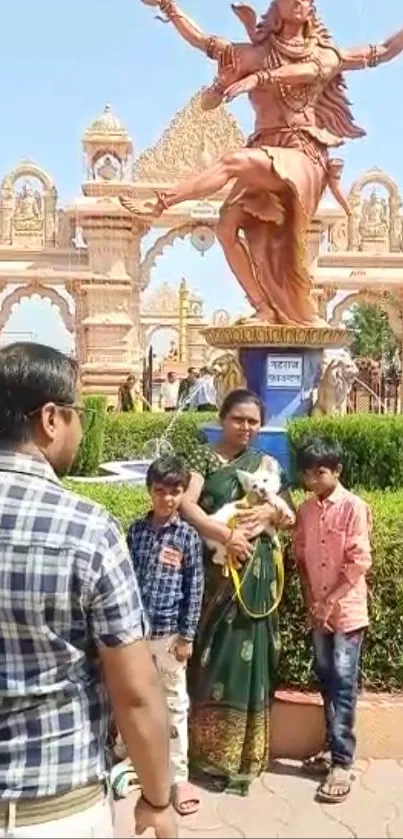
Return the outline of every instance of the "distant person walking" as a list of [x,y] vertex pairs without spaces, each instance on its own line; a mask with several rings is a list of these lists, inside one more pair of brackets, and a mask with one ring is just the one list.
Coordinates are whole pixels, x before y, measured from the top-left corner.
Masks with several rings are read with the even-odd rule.
[[217,410],[217,397],[213,374],[207,366],[200,369],[200,376],[192,391],[189,395],[189,408],[200,412],[213,412]]
[[185,404],[198,379],[198,373],[197,368],[193,367],[189,367],[187,372],[187,376],[180,382],[178,394],[178,402],[181,406]]
[[129,375],[119,388],[118,393],[118,411],[123,412],[142,412],[144,407],[151,408],[148,402],[142,394],[140,382],[136,378],[134,375]]
[[169,372],[166,381],[162,383],[160,393],[160,407],[166,412],[172,412],[176,410],[178,406],[179,381],[175,372]]

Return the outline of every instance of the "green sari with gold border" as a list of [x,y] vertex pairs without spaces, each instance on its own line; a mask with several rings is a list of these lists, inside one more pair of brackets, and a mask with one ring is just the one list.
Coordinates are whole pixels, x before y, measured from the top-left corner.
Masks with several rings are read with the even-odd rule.
[[[207,547],[205,553],[205,599],[192,662],[189,672],[189,689],[191,704],[189,727],[191,769],[224,778],[228,790],[246,795],[252,780],[267,768],[269,748],[269,704],[274,691],[280,644],[277,609],[267,617],[251,618],[236,599],[232,581],[222,576],[222,568],[213,564]],[[228,502],[241,499],[243,492],[236,476],[237,469],[253,472],[259,468],[264,454],[249,449],[232,462],[224,465],[213,450],[205,445],[186,457],[189,467],[203,476],[205,482],[199,504],[206,513],[212,514]],[[267,534],[255,540],[252,559],[247,561],[240,572],[243,600],[248,612],[259,615],[267,613],[277,597],[277,579],[272,540]]]

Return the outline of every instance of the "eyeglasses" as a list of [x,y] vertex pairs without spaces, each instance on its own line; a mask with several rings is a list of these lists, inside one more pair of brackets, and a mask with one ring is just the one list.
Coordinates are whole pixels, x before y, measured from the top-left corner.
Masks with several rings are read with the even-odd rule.
[[[71,410],[75,412],[79,418],[84,432],[87,433],[93,426],[96,415],[95,409],[73,403],[69,404],[55,404],[56,407],[62,410]],[[43,406],[40,407],[29,412],[26,416],[31,417],[40,412]]]
[[87,432],[92,428],[95,420],[96,415],[96,411],[92,409],[85,406],[74,404],[69,405],[57,405],[56,407],[72,410],[76,412],[80,420],[80,422],[84,431]]

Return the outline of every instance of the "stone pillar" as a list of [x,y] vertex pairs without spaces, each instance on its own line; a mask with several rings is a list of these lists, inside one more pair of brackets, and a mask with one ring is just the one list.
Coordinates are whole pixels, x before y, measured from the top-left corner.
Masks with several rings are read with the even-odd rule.
[[4,180],[1,192],[0,215],[0,241],[2,245],[12,245],[12,221],[14,208],[13,187],[12,183],[6,179]]
[[199,368],[205,364],[206,354],[208,347],[208,345],[202,331],[205,324],[201,323],[188,323],[187,332],[188,360],[188,366]]
[[57,192],[54,187],[50,190],[44,191],[44,244],[45,248],[51,248],[56,246],[56,233],[57,227],[56,216]]
[[82,377],[83,391],[87,393],[103,393],[116,396],[118,387],[129,372],[141,372],[140,323],[140,286],[139,281],[140,243],[144,230],[137,227],[130,217],[116,214],[115,205],[109,213],[103,201],[98,212],[96,206],[91,212],[86,207],[81,214],[78,208],[75,212],[75,221],[81,226],[88,249],[88,262],[92,275],[82,285],[81,298],[81,322],[79,327],[81,335]]
[[179,291],[179,359],[181,363],[187,363],[188,359],[187,332],[187,324],[189,312],[189,298],[190,296],[184,279],[182,279]]
[[307,247],[307,255],[308,265],[311,266],[313,262],[318,258],[322,232],[322,222],[318,219],[314,218],[310,223],[308,228],[306,245]]

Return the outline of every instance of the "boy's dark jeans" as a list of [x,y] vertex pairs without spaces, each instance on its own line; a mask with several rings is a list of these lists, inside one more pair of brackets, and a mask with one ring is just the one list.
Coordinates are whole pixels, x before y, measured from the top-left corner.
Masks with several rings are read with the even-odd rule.
[[326,750],[330,751],[333,764],[348,769],[353,764],[356,744],[354,729],[360,659],[364,630],[360,630],[349,633],[336,632],[330,633],[316,629],[313,633],[313,641],[315,657],[315,671],[320,683],[320,688],[324,703],[326,734]]

